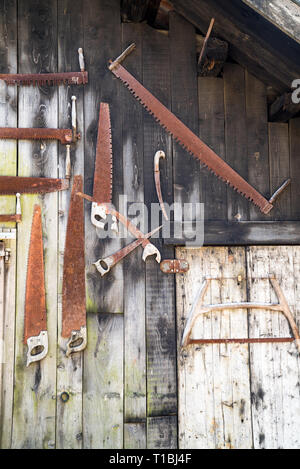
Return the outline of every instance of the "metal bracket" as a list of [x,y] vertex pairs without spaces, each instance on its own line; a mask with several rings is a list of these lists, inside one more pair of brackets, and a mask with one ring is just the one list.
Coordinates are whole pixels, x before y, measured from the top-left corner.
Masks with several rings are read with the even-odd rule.
[[160,265],[160,269],[163,273],[168,274],[175,274],[179,273],[181,274],[185,273],[189,270],[189,266],[188,262],[184,259],[174,259],[170,260],[163,260]]
[[[252,343],[275,342],[290,342],[295,341],[297,347],[300,354],[300,337],[298,328],[285,297],[277,280],[274,276],[266,277],[270,280],[278,299],[278,303],[274,304],[269,304],[249,302],[214,304],[208,305],[204,304],[204,298],[212,278],[205,279],[197,294],[188,317],[182,339],[182,347],[186,347],[190,344],[236,343]],[[260,309],[283,313],[288,321],[294,336],[293,338],[262,338],[228,339],[191,339],[191,335],[193,327],[198,317],[209,313],[213,311],[221,311],[227,309],[235,310],[240,309]]]

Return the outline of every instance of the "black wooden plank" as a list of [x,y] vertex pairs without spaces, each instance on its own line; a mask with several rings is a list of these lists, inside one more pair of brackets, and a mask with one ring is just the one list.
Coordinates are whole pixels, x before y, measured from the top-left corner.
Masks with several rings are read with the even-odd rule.
[[[247,145],[246,99],[245,88],[245,70],[238,65],[227,63],[224,69],[224,90],[225,112],[225,131],[226,153],[226,160],[229,165],[238,172],[241,176],[247,180],[248,176],[248,165],[247,156],[248,152]],[[228,220],[247,220],[249,215],[249,202],[240,194],[234,191],[229,186],[227,195],[228,199]]]
[[272,122],[287,122],[298,114],[300,113],[300,103],[293,103],[292,97],[293,93],[285,93],[280,96],[270,105],[269,110],[269,120]]
[[[120,54],[121,46],[120,4],[118,0],[91,0],[84,12],[84,48],[86,67],[89,73],[89,83],[84,89],[85,141],[85,166],[84,170],[85,182],[85,193],[92,195],[96,148],[100,101],[110,104],[112,132],[113,166],[113,205],[118,209],[119,195],[123,194],[122,124],[122,114],[120,110],[120,82],[114,78],[108,68],[108,62]],[[102,279],[92,264],[98,259],[107,256],[120,249],[121,243],[119,239],[98,239],[103,235],[103,231],[98,230],[91,224],[90,219],[91,203],[85,203],[86,217],[86,255],[87,277],[87,312],[105,312],[116,313],[123,312],[123,273],[121,263]],[[115,294],[116,290],[120,291],[118,295]]]
[[300,118],[291,120],[289,125],[290,135],[290,166],[292,182],[291,185],[291,218],[295,220],[300,220],[300,183],[299,185],[300,177]]
[[[194,132],[198,134],[197,73],[196,46],[195,27],[175,12],[171,12],[169,16],[170,32],[169,31],[170,43],[171,79],[172,103],[172,110],[177,117]],[[201,197],[200,177],[201,173],[199,161],[194,158],[190,155],[177,143],[173,141],[174,188],[174,202],[182,205],[186,203],[191,203],[203,201],[203,192]],[[162,169],[162,179],[163,195],[165,192],[164,188],[165,174]],[[170,160],[171,155],[167,155],[167,165],[172,165]]]
[[[222,158],[226,160],[225,141],[225,127],[224,104],[224,82],[222,78],[198,78],[199,112],[199,137]],[[204,208],[205,212],[205,219],[212,220],[227,220],[227,192],[226,185],[213,174],[207,171],[203,170],[201,177],[203,200],[205,204]]]
[[[227,246],[262,245],[300,245],[300,222],[296,221],[269,221],[244,221],[238,222],[210,221],[206,220],[204,226],[204,246]],[[180,229],[177,226],[177,232],[183,231],[185,236],[165,238],[163,242],[167,245],[186,245],[186,240],[194,234],[194,227],[192,222],[185,222]],[[174,224],[171,224],[171,233],[174,233]]]
[[[163,416],[161,417],[153,417],[147,419],[147,449],[177,449],[177,421],[176,416]],[[163,461],[162,459],[158,459],[157,462]]]
[[[246,71],[245,77],[246,99],[247,144],[248,150],[247,155],[240,155],[240,157],[248,160],[248,182],[267,198],[269,198],[270,190],[269,160],[268,143],[267,89],[265,84]],[[253,204],[249,202],[250,220],[261,220],[270,218],[266,215],[262,214],[260,210]]]
[[[173,414],[177,412],[176,365],[175,316],[175,291],[174,278],[162,274],[157,263],[152,259],[148,259],[146,267],[146,316],[147,366],[147,412],[149,416]],[[145,26],[143,40],[143,84],[167,106],[171,108],[170,83],[169,48],[169,39],[160,33]],[[160,149],[164,151],[168,157],[168,173],[166,179],[169,183],[164,186],[166,203],[172,200],[172,167],[170,158],[171,152],[171,139],[159,124],[145,111],[144,116],[144,171],[145,203],[150,211],[151,204],[157,202],[154,180],[153,167],[153,158],[156,151]],[[163,258],[174,258],[174,248],[163,247],[161,242],[155,242],[161,250]],[[157,224],[152,218],[152,224]]]
[[[282,185],[284,181],[291,177],[290,168],[289,130],[288,124],[280,123],[269,123],[269,148],[270,170],[270,178],[271,192],[273,193]],[[270,215],[273,220],[290,220],[291,210],[291,186],[286,188],[275,203]]]

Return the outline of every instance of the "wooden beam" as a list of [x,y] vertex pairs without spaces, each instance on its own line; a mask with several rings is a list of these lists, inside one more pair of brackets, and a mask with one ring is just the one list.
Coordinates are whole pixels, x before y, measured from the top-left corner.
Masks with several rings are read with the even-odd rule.
[[294,1],[288,0],[241,0],[247,5],[252,8],[285,33],[300,43],[300,4],[297,5]]
[[300,45],[294,41],[260,15],[239,0],[233,0],[229,2],[225,0],[171,0],[174,9],[198,28],[205,35],[211,17],[215,17],[214,34],[230,43],[229,55],[235,60],[250,71],[255,76],[266,83],[284,91],[290,88],[294,78],[300,76],[300,66],[299,61]]
[[269,121],[274,122],[286,122],[297,115],[300,111],[300,103],[297,104],[292,102],[292,93],[285,93],[279,97],[270,105],[269,110]]
[[[204,246],[232,246],[255,245],[295,245],[300,244],[300,221],[279,222],[269,221],[264,222],[256,221],[233,222],[215,221],[205,221],[204,228]],[[193,236],[195,229],[192,222],[187,221],[180,225],[171,224],[171,233],[182,233],[184,234],[176,237],[171,234],[170,238],[164,239],[164,244],[169,245],[185,245]]]
[[160,0],[121,0],[121,17],[123,22],[133,22],[137,23],[142,21],[147,20],[149,24],[153,24],[155,20],[160,4]]

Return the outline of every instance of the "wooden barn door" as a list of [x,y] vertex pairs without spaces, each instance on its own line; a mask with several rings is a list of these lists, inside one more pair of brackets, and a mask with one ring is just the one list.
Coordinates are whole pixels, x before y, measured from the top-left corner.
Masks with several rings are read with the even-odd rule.
[[[272,273],[277,278],[299,327],[300,323],[300,247],[235,247],[229,248],[215,247],[197,249],[177,248],[177,258],[186,258],[191,266],[186,276],[177,276],[178,375],[179,409],[179,447],[187,448],[300,448],[300,362],[295,343],[223,344],[190,345],[185,348],[181,348],[181,338],[191,306],[204,278],[212,278],[205,299],[205,304],[249,301],[263,303],[277,303],[277,298],[267,277]],[[287,320],[281,313],[261,310],[246,310],[242,309],[211,313],[196,321],[192,334],[192,338],[230,338],[289,337],[291,333]]]

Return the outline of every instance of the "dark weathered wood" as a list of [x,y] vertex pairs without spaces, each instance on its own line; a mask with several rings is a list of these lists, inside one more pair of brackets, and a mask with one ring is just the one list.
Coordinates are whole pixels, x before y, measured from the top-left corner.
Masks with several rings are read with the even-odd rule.
[[[85,166],[84,170],[85,184],[85,193],[92,195],[93,187],[97,134],[100,102],[107,102],[110,106],[112,133],[113,171],[113,203],[118,211],[119,194],[123,194],[123,168],[122,145],[122,114],[120,110],[120,84],[118,80],[114,80],[111,73],[108,69],[108,61],[118,56],[121,50],[121,40],[120,5],[118,0],[94,0],[89,3],[89,8],[85,9],[84,16],[84,48],[86,67],[89,73],[89,84],[84,89],[85,138],[84,142],[85,148]],[[117,265],[108,275],[101,279],[93,263],[99,259],[111,254],[121,248],[121,240],[112,238],[100,239],[104,234],[103,230],[97,229],[90,222],[91,203],[85,203],[86,222],[85,227],[87,276],[87,311],[92,313],[101,312],[107,312],[116,313],[123,312],[123,271],[122,264]]]
[[[212,77],[218,77],[220,74],[227,59],[228,55],[228,43],[217,38],[211,37],[207,43],[206,55],[201,64],[198,64],[198,76],[205,77],[207,76]],[[198,35],[197,38],[197,43],[198,49],[202,49],[204,43],[205,37]]]
[[271,22],[277,27],[294,39],[300,43],[300,28],[299,9],[300,5],[299,0],[273,0],[269,1],[261,0],[243,0],[243,2],[265,17],[269,21]]
[[[238,65],[227,63],[224,69],[224,86],[225,118],[226,122],[225,129],[226,155],[226,160],[228,164],[247,180],[248,176],[248,165],[247,156],[248,152],[247,143],[246,97],[245,84],[245,70]],[[247,220],[249,215],[249,203],[241,194],[234,192],[232,188],[228,187],[227,195],[228,201],[228,220]]]
[[124,426],[124,449],[144,449],[147,447],[146,438],[146,422],[139,422],[137,423],[126,423]]
[[[239,222],[211,221],[205,221],[204,228],[204,246],[230,246],[259,245],[295,245],[300,244],[300,222],[296,221],[278,221],[274,222],[260,221],[243,221]],[[165,245],[185,245],[186,241],[194,234],[194,228],[191,222],[185,222],[182,228],[183,235],[179,237],[171,237],[164,240]],[[174,233],[174,225],[171,223],[171,233]]]
[[[170,40],[171,76],[172,106],[172,110],[177,117],[193,131],[198,134],[198,109],[196,47],[194,26],[192,25],[175,12],[170,12],[170,30],[169,34]],[[201,202],[201,194],[200,179],[201,171],[199,162],[185,151],[180,145],[173,141],[174,190],[174,202],[180,204],[183,208],[185,203]],[[171,155],[167,155],[167,162],[161,165],[171,167]],[[164,186],[164,182],[166,178],[166,173],[162,173],[163,194],[165,193]],[[190,212],[190,218],[195,215]],[[178,214],[174,214],[175,220]]]
[[[124,421],[135,422],[146,419],[146,373],[145,290],[145,264],[142,259],[142,246],[124,260],[123,266],[126,273],[124,280],[124,323],[125,333],[124,356],[124,388],[125,392],[124,399]],[[131,214],[130,207],[132,203],[144,204],[143,147],[143,109],[126,88],[122,86],[123,138],[124,172],[124,190],[128,203],[129,215]],[[142,35],[143,25],[137,24],[122,24],[122,50],[132,43],[136,42],[136,50],[126,58],[126,67],[137,79],[142,80]],[[135,433],[125,426],[126,440],[126,448],[133,448],[135,443]],[[140,426],[137,437],[146,440],[145,426]],[[126,244],[130,243],[133,239],[127,239]],[[144,431],[144,437],[140,434]]]
[[[288,124],[280,123],[269,123],[269,145],[270,179],[270,186],[272,195],[281,185],[284,181],[291,177],[290,170],[289,132]],[[291,186],[286,188],[277,200],[273,209],[270,215],[273,220],[289,220],[291,212]]]
[[[225,128],[224,105],[224,82],[222,78],[198,78],[199,114],[199,137],[222,158],[225,159]],[[201,179],[202,199],[204,203],[205,219],[214,220],[227,219],[227,192],[226,185],[213,174],[206,170],[202,170],[201,175]]]
[[[175,316],[174,293],[175,287],[173,278],[163,275],[154,259],[148,259],[146,266],[146,332],[147,354],[147,415],[152,416],[173,414],[177,412],[176,368]],[[170,88],[169,39],[158,32],[145,26],[143,40],[143,84],[169,108],[171,104]],[[155,152],[160,149],[166,152],[168,164],[166,180],[169,184],[164,185],[164,198],[167,203],[172,199],[172,168],[170,164],[171,146],[171,139],[162,128],[145,110],[144,115],[144,173],[145,203],[150,211],[152,202],[156,203],[157,199],[154,181],[153,168],[153,160]],[[174,249],[169,247],[163,248],[161,241],[152,240],[161,250],[163,258],[174,258]],[[157,226],[158,222],[152,218],[151,223]]]
[[291,186],[291,218],[294,220],[300,220],[300,183],[299,185],[300,177],[300,118],[291,120],[289,125],[290,137],[290,169],[292,181]]
[[[267,107],[267,90],[265,84],[260,81],[246,70],[245,78],[246,100],[247,143],[248,177],[248,182],[252,185],[262,194],[267,198],[270,192],[269,167],[268,138]],[[268,216],[262,214],[257,207],[249,203],[250,220],[259,220],[268,219]],[[246,155],[241,154],[240,157],[246,159]]]
[[300,104],[293,103],[292,98],[292,93],[285,93],[279,97],[270,105],[269,110],[269,120],[272,122],[286,122],[300,113]]
[[147,418],[147,449],[177,449],[177,420],[176,416],[164,416],[162,417]]
[[121,16],[123,22],[136,22],[134,23],[145,21],[143,20],[148,20],[149,24],[152,24],[155,20],[158,9],[159,8],[160,0],[121,0]]
[[257,68],[253,67],[253,63],[259,66],[261,74],[258,78],[262,79],[262,71],[266,71],[266,82],[282,89],[289,88],[294,78],[300,76],[299,54],[300,45],[288,37],[281,31],[251,9],[237,0],[228,1],[224,0],[172,0],[171,2],[175,9],[200,29],[202,33],[206,32],[211,17],[215,17],[216,21],[214,29],[215,34],[230,43],[230,54],[235,60],[239,54],[243,59],[242,65],[246,67],[255,75]]

